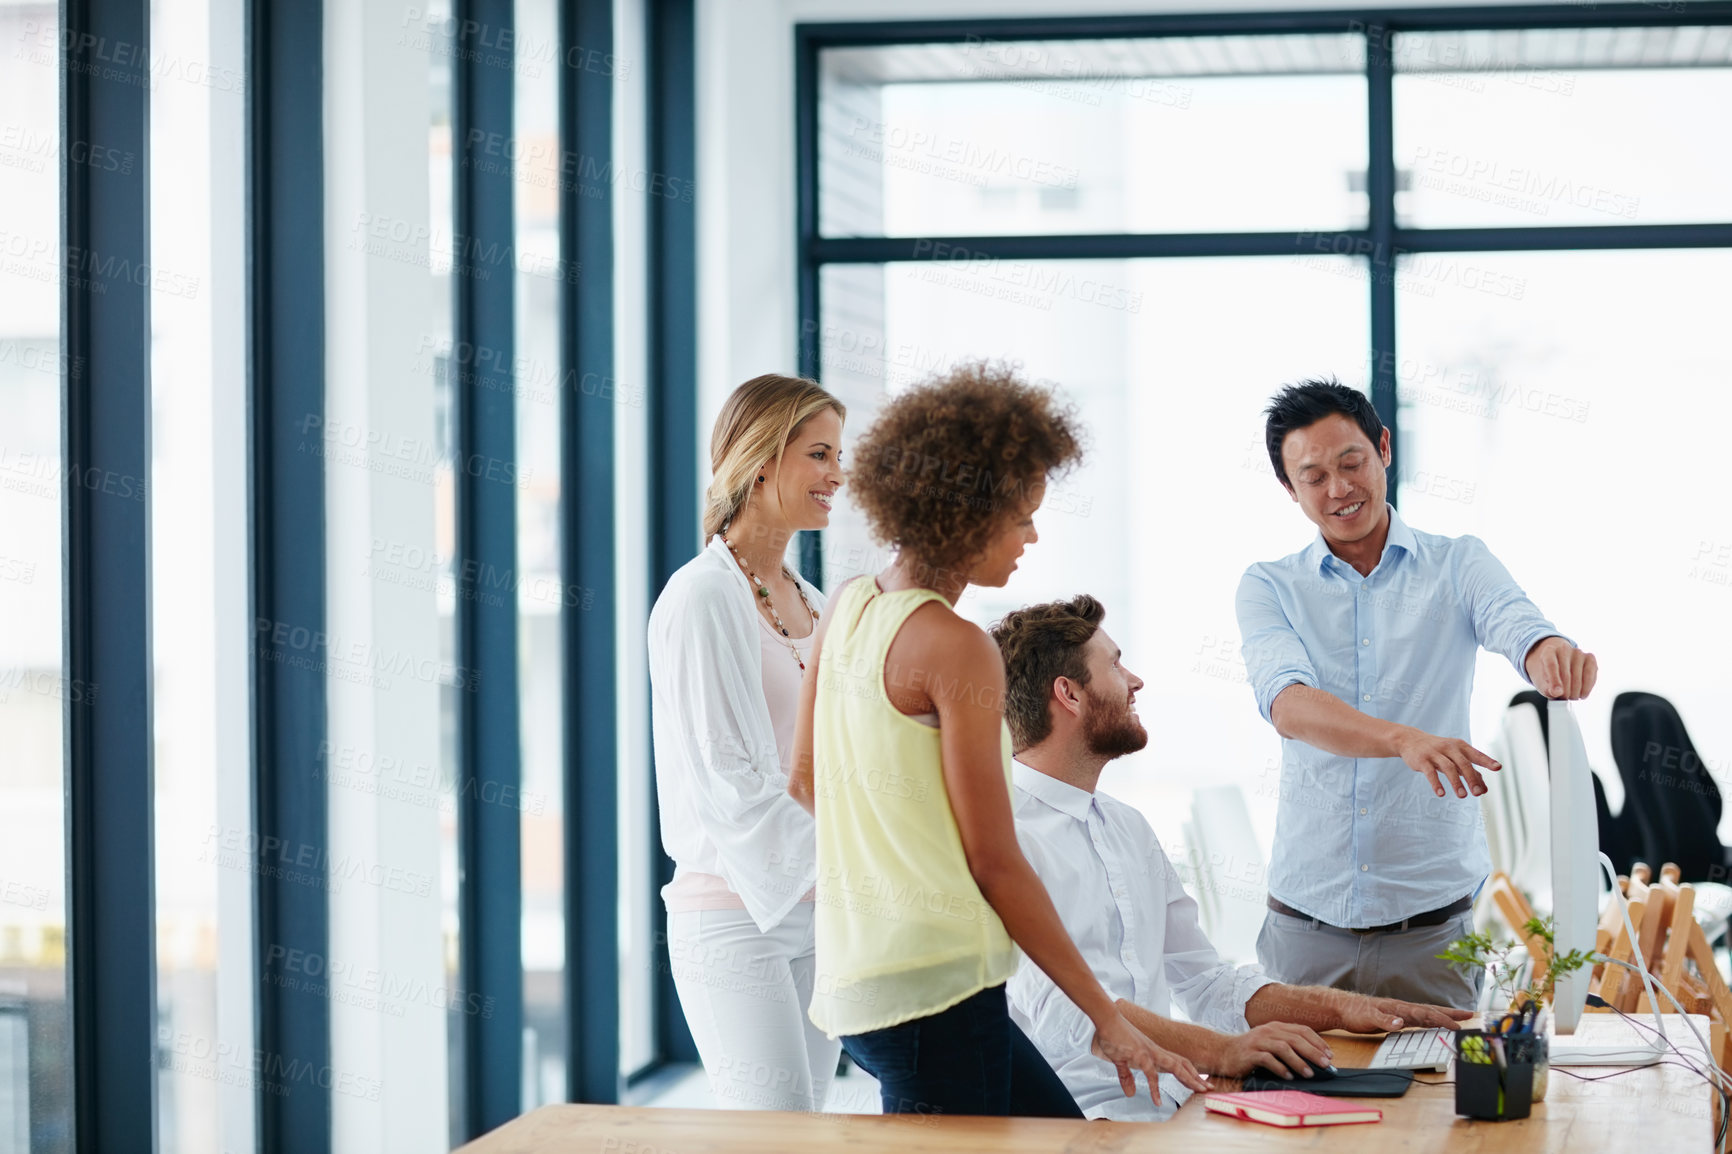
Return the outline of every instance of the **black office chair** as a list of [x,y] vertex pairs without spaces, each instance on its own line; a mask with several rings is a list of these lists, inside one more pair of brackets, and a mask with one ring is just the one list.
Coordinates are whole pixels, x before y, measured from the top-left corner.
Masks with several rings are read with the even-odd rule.
[[[1611,859],[1618,873],[1627,874],[1634,860],[1646,860],[1640,856],[1634,813],[1628,799],[1619,814],[1612,814],[1599,775],[1591,774],[1600,849]],[[1542,735],[1549,745],[1549,722],[1548,699],[1537,691],[1528,689],[1513,696],[1509,706],[1530,705],[1537,711]]]
[[1718,787],[1696,751],[1675,707],[1667,699],[1647,692],[1624,692],[1614,699],[1611,720],[1611,744],[1626,794],[1624,813],[1634,815],[1637,836],[1636,855],[1656,868],[1664,861],[1677,862],[1684,882],[1727,882],[1729,854],[1716,833],[1724,805]]

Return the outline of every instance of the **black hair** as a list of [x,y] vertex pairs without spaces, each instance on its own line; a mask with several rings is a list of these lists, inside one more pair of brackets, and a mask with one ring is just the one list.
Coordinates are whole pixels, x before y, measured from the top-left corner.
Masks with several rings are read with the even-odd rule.
[[1289,490],[1293,488],[1282,459],[1282,445],[1287,434],[1309,426],[1333,414],[1342,414],[1351,417],[1367,437],[1375,450],[1380,444],[1384,427],[1369,397],[1363,391],[1345,386],[1333,377],[1326,380],[1310,379],[1284,386],[1266,408],[1266,445],[1276,476]]

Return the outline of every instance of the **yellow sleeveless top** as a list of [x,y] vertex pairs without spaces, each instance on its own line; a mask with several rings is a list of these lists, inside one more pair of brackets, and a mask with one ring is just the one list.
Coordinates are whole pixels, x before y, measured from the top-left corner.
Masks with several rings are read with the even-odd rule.
[[[939,731],[897,711],[884,690],[887,649],[905,621],[921,604],[944,598],[930,590],[881,591],[870,576],[852,581],[829,606],[830,622],[820,657],[814,724],[817,876],[815,917],[816,971],[809,1018],[831,1037],[860,1034],[935,1014],[1012,977],[1020,957],[997,915],[981,894],[969,869],[942,775]],[[1012,744],[1008,727],[1001,725],[1001,755],[1008,790],[1012,780]]]

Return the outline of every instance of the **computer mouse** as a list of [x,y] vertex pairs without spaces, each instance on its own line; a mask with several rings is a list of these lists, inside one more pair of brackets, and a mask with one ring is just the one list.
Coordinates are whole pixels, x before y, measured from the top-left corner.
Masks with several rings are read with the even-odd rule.
[[[1334,1079],[1336,1075],[1333,1067],[1322,1066],[1315,1063],[1308,1063],[1312,1072],[1309,1077],[1297,1070],[1287,1069],[1293,1083],[1316,1083]],[[1280,1079],[1287,1081],[1281,1074],[1264,1068],[1259,1068],[1250,1076],[1268,1080]]]

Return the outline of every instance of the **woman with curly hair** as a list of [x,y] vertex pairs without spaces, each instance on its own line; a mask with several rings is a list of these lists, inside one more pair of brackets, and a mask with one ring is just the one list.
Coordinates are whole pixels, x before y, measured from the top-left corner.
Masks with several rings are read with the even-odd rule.
[[662,841],[677,870],[664,890],[672,977],[713,1093],[727,1107],[822,1111],[839,1049],[804,1018],[814,979],[814,831],[812,819],[786,794],[800,686],[825,600],[781,560],[795,531],[826,526],[834,493],[843,483],[840,445],[845,407],[814,381],[768,374],[743,383],[721,408],[710,443],[713,475],[703,520],[708,547],[671,577],[651,612],[648,636],[654,743]]
[[1206,1088],[1190,1062],[1155,1045],[1122,1017],[1071,941],[1038,877],[1018,848],[1010,801],[1011,739],[1003,717],[1004,666],[993,638],[952,609],[967,585],[1004,586],[1025,546],[1037,540],[1033,519],[1049,477],[1080,460],[1079,432],[1073,413],[1002,366],[974,363],[891,400],[856,449],[852,489],[878,540],[898,550],[888,569],[842,585],[817,631],[812,667],[803,683],[789,792],[817,816],[817,973],[809,1017],[879,1081],[884,1112],[1083,1117],[1064,1085],[1009,1016],[1004,988],[1023,950],[1089,1018],[1094,1053],[1116,1066],[1126,1095],[1135,1094],[1134,1068],[1157,1086],[1159,1071],[1172,1072],[1193,1089]]

